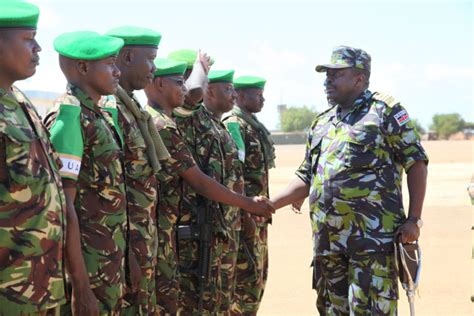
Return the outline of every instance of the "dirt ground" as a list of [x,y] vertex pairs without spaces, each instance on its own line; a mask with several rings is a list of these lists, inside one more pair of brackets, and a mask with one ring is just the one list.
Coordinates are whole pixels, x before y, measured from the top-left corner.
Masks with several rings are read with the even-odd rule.
[[[473,315],[473,305],[470,298],[473,293],[473,281],[474,265],[471,256],[473,237],[471,230],[473,223],[473,210],[466,189],[474,170],[473,158],[474,154],[474,141],[430,141],[423,144],[430,157],[428,184],[423,213],[424,226],[420,240],[422,251],[422,270],[419,294],[416,298],[416,315]],[[302,215],[294,214],[288,207],[279,210],[275,216],[269,234],[270,261],[269,278],[259,315],[317,315],[315,304],[316,294],[311,288],[311,273],[310,264],[312,253],[311,231],[308,213],[308,205],[305,201]],[[294,172],[304,156],[304,145],[283,145],[277,147],[277,168],[271,171],[270,186],[272,194],[279,192],[294,178]],[[399,315],[410,315],[405,293],[400,286]],[[405,207],[408,196],[405,182],[404,188]]]

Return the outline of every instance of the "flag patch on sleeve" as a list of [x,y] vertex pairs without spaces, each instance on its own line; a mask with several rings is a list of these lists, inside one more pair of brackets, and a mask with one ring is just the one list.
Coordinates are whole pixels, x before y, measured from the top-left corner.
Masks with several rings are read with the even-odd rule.
[[399,126],[403,126],[404,125],[410,121],[410,119],[406,110],[401,110],[401,111],[395,114],[394,116]]

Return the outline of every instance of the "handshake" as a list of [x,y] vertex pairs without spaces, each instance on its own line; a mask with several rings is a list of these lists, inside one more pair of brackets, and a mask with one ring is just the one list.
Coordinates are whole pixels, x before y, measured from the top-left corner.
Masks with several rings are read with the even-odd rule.
[[276,210],[275,207],[271,201],[267,198],[263,196],[255,196],[257,197],[252,197],[247,199],[246,207],[244,207],[245,210],[254,215],[269,218],[274,214]]

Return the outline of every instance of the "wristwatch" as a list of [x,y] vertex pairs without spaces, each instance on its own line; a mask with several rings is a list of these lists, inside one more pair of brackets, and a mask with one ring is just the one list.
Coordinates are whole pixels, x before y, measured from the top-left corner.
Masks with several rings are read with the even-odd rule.
[[421,229],[423,225],[423,220],[419,219],[421,218],[411,217],[411,216],[406,219],[414,223]]

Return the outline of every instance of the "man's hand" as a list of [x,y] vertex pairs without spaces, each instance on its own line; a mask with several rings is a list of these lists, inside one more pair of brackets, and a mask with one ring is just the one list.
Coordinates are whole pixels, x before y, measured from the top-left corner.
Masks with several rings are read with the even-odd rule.
[[206,74],[206,76],[209,72],[211,65],[211,58],[205,53],[200,50],[198,52],[198,61],[200,62],[203,69]]
[[76,316],[88,315],[94,316],[99,315],[99,311],[98,302],[93,292],[88,284],[83,286],[81,285],[73,285],[72,290],[71,306],[72,310],[72,314]]
[[397,230],[396,235],[400,235],[400,241],[405,244],[408,243],[412,243],[418,240],[420,233],[420,229],[415,222],[408,220]]
[[249,198],[249,202],[250,202],[246,208],[245,209],[251,213],[257,216],[262,216],[266,218],[270,218],[273,213],[275,213],[275,209],[273,205],[268,198],[267,198],[263,196],[256,196],[258,197]]
[[140,285],[140,281],[142,276],[140,266],[136,257],[131,248],[129,251],[129,260],[131,291],[134,293],[138,291]]

